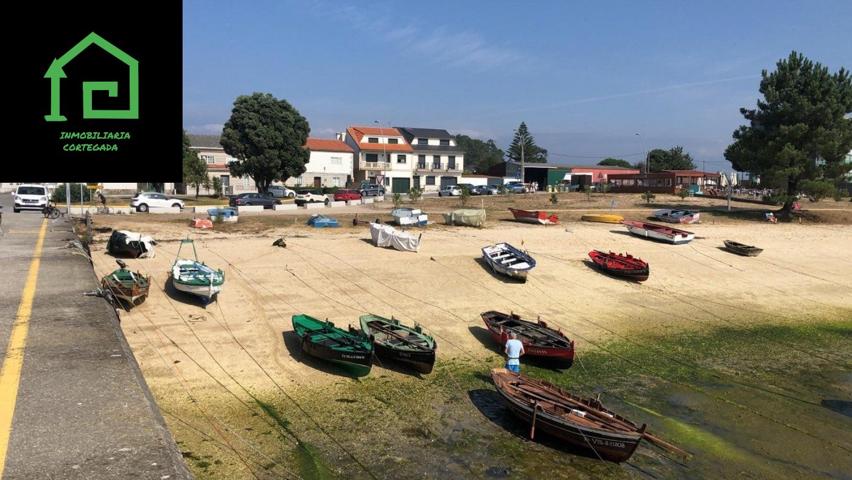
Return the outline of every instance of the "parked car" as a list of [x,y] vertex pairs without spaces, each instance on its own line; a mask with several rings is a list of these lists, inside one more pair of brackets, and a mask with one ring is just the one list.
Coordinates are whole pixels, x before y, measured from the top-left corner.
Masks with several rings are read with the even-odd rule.
[[295,203],[300,206],[309,203],[320,203],[329,204],[330,200],[327,195],[319,191],[301,190],[296,193],[295,199]]
[[274,205],[280,205],[281,201],[275,198],[269,193],[265,194],[251,192],[253,193],[244,193],[230,197],[229,200],[229,206],[233,207],[244,206],[262,206],[266,209],[274,208]]
[[381,196],[385,195],[385,188],[381,185],[374,184],[368,183],[362,183],[360,187],[360,194],[363,196]]
[[495,195],[499,193],[498,187],[493,185],[479,185],[473,188],[476,191],[475,195]]
[[508,182],[504,184],[506,191],[512,193],[524,193],[526,189],[523,183],[515,181],[511,181],[513,182]]
[[295,198],[296,192],[284,186],[278,185],[272,185],[268,187],[268,192],[276,198]]
[[154,192],[142,192],[137,194],[131,199],[130,206],[139,212],[147,212],[152,208],[167,208],[172,207],[182,209],[184,208],[184,202],[178,198],[169,197],[162,193]]
[[355,190],[339,190],[333,194],[334,201],[343,201],[360,200],[362,197],[361,193]]
[[37,184],[24,184],[18,186],[12,194],[14,204],[12,212],[17,213],[22,210],[28,209],[41,210],[47,205],[50,193],[45,186]]
[[475,188],[475,186],[471,184],[465,183],[461,183],[456,185],[461,189],[467,189],[470,194],[473,195],[477,195],[479,194],[474,192]]
[[438,193],[439,197],[446,196],[457,196],[461,195],[461,189],[456,185],[446,185],[440,189]]

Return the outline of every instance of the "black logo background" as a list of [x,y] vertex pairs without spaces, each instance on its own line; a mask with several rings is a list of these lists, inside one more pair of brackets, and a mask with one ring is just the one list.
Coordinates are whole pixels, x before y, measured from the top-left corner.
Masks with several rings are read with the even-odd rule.
[[[48,3],[32,2],[18,4],[13,22],[34,27],[25,35],[6,30],[7,57],[6,62],[7,93],[5,146],[11,147],[1,164],[0,181],[65,182],[181,182],[182,110],[182,2],[123,2],[89,1]],[[54,59],[63,55],[91,32],[95,32],[139,62],[139,120],[82,119],[82,82],[87,81],[118,81],[118,96],[112,99],[104,92],[94,92],[92,104],[96,110],[127,109],[129,68],[98,46],[92,45],[63,68],[67,77],[61,80],[61,112],[68,120],[64,122],[48,122],[43,118],[50,113],[51,80],[43,76]],[[64,152],[61,147],[69,141],[59,140],[60,132],[103,132],[108,131],[130,132],[131,140],[107,141],[76,140],[70,143],[116,143],[118,152]]]

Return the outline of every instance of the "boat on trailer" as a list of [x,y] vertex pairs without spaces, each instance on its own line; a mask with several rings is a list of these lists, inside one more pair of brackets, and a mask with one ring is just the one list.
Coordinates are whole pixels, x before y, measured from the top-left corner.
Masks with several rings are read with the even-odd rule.
[[516,221],[546,225],[559,223],[558,216],[554,214],[549,214],[545,211],[538,210],[534,211],[511,208],[507,208],[513,215]]
[[128,308],[141,304],[148,297],[150,286],[150,277],[138,272],[134,272],[127,268],[126,263],[117,258],[118,269],[103,277],[101,281],[102,290],[109,300],[110,298],[116,302],[121,302],[123,307]]
[[654,212],[653,216],[659,220],[669,223],[689,224],[698,223],[700,219],[700,213],[695,211],[678,209],[662,209]]
[[497,390],[513,414],[530,425],[530,438],[535,439],[536,429],[580,449],[591,450],[593,455],[603,460],[623,462],[629,459],[643,440],[672,453],[688,457],[688,453],[648,432],[645,424],[639,425],[604,407],[598,399],[580,397],[547,382],[536,380],[520,374],[513,373],[503,368],[491,369],[491,376]]
[[648,279],[649,275],[649,267],[648,263],[629,254],[623,254],[593,250],[588,254],[595,266],[604,273],[637,281],[644,281]]
[[370,314],[359,317],[361,329],[367,337],[371,339],[376,356],[404,364],[421,373],[430,373],[433,369],[435,363],[437,343],[434,338],[424,333],[419,325],[412,327],[402,324],[395,318],[388,319],[380,316]]
[[[220,269],[216,270],[199,261],[194,243],[191,239],[183,239],[181,243],[171,270],[172,283],[175,289],[198,297],[208,303],[220,292],[224,283],[224,272]],[[180,258],[181,249],[186,244],[191,244],[193,251],[193,259]]]
[[552,359],[566,363],[570,367],[574,358],[574,341],[565,336],[560,330],[549,327],[546,322],[539,319],[535,322],[524,320],[514,313],[507,314],[496,311],[482,312],[481,316],[493,340],[501,345],[505,345],[510,333],[515,333],[523,345],[526,355]]
[[536,265],[536,261],[528,254],[507,243],[499,243],[494,245],[490,245],[482,248],[482,252],[483,258],[487,265],[495,272],[509,277],[526,281],[527,275]]
[[373,347],[371,341],[363,333],[350,327],[346,330],[337,327],[331,322],[327,320],[323,321],[304,314],[292,315],[292,324],[297,335],[301,340],[301,349],[306,354],[338,365],[354,376],[363,376],[368,374],[372,366]]
[[760,254],[764,250],[754,246],[744,244],[730,240],[724,240],[724,244],[726,249],[731,252],[739,255],[746,256],[754,257]]
[[678,244],[687,243],[694,239],[694,233],[662,225],[638,221],[624,221],[623,223],[632,234],[642,237],[666,242],[674,244]]

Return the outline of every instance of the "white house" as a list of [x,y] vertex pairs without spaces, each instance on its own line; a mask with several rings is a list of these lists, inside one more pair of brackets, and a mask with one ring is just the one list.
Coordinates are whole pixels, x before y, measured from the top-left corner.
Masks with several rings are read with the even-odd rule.
[[351,185],[353,181],[354,159],[355,154],[352,148],[340,140],[330,139],[308,138],[306,146],[310,151],[310,160],[305,164],[306,170],[300,177],[290,178],[284,183],[288,186],[337,187],[345,187]]
[[[216,177],[221,179],[223,194],[237,194],[257,191],[254,181],[250,176],[232,177],[227,164],[240,161],[226,153],[220,143],[220,135],[199,135],[189,134],[190,149],[195,151],[201,160],[207,164],[208,176],[211,180]],[[208,190],[202,187],[200,191],[204,194],[213,194],[212,188]],[[194,189],[187,187],[188,191]]]
[[343,141],[354,150],[354,179],[356,184],[365,181],[384,185],[389,192],[398,193],[407,193],[412,187],[413,167],[414,161],[412,148],[396,128],[386,127],[374,127],[350,126],[345,133],[338,134],[338,139]]
[[457,146],[455,138],[447,130],[427,128],[396,127],[411,147],[416,161],[412,163],[412,185],[425,191],[435,191],[444,186],[460,183],[460,177],[464,169],[464,153]]

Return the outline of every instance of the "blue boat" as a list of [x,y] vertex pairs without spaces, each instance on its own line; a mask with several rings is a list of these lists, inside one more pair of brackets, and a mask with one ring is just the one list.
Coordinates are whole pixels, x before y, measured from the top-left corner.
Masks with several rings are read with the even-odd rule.
[[494,245],[490,245],[482,248],[483,259],[488,266],[495,272],[511,278],[519,279],[525,281],[529,272],[536,266],[536,261],[528,254],[507,243],[499,243]]
[[317,228],[340,227],[339,222],[334,218],[323,215],[317,214],[313,214],[306,224]]
[[238,218],[238,213],[237,209],[233,208],[212,208],[207,210],[207,213],[211,220],[216,222],[220,217],[223,222],[224,221],[236,222]]

